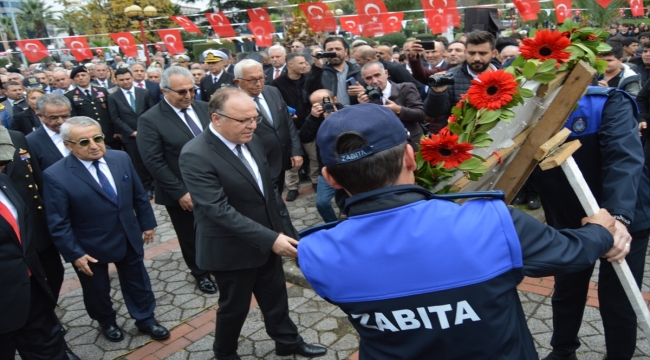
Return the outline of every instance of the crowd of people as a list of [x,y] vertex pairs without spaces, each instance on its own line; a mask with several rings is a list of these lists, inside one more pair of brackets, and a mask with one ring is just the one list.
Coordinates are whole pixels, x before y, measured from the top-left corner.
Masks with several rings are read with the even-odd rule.
[[[587,218],[561,171],[536,172],[514,202],[535,209],[543,205],[548,226],[506,205],[501,199],[477,199],[460,206],[413,185],[414,157],[420,138],[444,129],[452,109],[478,75],[506,67],[518,56],[523,34],[497,38],[486,30],[468,33],[451,42],[442,37],[430,42],[409,39],[403,46],[334,37],[309,47],[296,40],[287,48],[278,43],[263,51],[235,54],[226,48],[205,50],[194,62],[185,54],[170,60],[156,53],[150,65],[116,56],[110,65],[98,59],[74,66],[50,63],[0,69],[0,168],[0,258],[0,270],[14,275],[0,279],[2,292],[0,303],[14,310],[0,326],[0,358],[12,358],[17,350],[23,359],[78,359],[64,341],[65,330],[53,312],[63,280],[62,259],[73,265],[82,287],[85,309],[106,339],[117,343],[125,339],[110,298],[109,262],[116,266],[126,306],[138,329],[158,341],[171,336],[155,318],[156,301],[143,260],[143,245],[152,242],[157,224],[149,201],[165,206],[176,232],[184,261],[200,292],[220,295],[214,347],[216,359],[237,359],[238,338],[254,293],[264,317],[267,332],[276,343],[276,355],[324,356],[328,349],[305,343],[290,317],[281,256],[300,257],[301,269],[319,295],[342,308],[361,336],[360,358],[457,359],[483,358],[538,359],[515,288],[524,276],[556,276],[553,309],[554,332],[547,360],[574,359],[588,286],[595,263],[600,257],[599,292],[608,359],[631,359],[636,344],[636,318],[610,263],[626,258],[640,287],[650,231],[650,190],[642,141],[650,114],[650,34],[612,31],[611,49],[599,55],[609,63],[604,74],[597,77],[565,125],[584,146],[574,155],[603,211]],[[301,177],[316,191],[315,206],[326,225],[300,239],[285,204],[299,197]],[[455,80],[444,86],[429,80],[444,75]]]

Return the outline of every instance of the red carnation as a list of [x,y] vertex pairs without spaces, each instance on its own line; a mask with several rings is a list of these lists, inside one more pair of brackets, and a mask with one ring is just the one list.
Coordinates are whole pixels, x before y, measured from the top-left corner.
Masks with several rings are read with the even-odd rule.
[[473,145],[469,143],[457,143],[458,139],[458,135],[453,134],[445,127],[436,135],[431,135],[431,138],[422,138],[420,146],[420,152],[424,160],[428,162],[433,166],[444,161],[443,167],[446,169],[456,167],[473,156],[468,152],[473,149]]

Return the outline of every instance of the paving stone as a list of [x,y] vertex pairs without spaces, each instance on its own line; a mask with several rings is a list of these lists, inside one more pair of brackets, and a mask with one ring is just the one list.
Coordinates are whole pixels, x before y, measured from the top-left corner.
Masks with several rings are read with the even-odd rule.
[[337,328],[338,328],[338,324],[337,319],[329,317],[331,318],[326,318],[322,321],[321,321],[313,327],[316,330],[320,331],[329,330],[333,330]]
[[306,327],[310,327],[322,319],[326,316],[326,314],[319,312],[316,312],[312,313],[300,314],[300,324]]
[[358,338],[354,335],[350,334],[347,334],[331,345],[331,348],[335,350],[345,350],[354,349],[358,347],[359,342]]
[[266,355],[275,350],[275,342],[272,340],[263,340],[259,341],[254,342],[254,354],[259,357],[265,356]]
[[212,336],[207,336],[184,348],[188,351],[193,352],[209,350],[214,357],[212,350],[213,349],[214,337]]
[[320,343],[327,347],[328,346],[338,339],[338,337],[335,333],[331,332],[326,332],[320,335]]

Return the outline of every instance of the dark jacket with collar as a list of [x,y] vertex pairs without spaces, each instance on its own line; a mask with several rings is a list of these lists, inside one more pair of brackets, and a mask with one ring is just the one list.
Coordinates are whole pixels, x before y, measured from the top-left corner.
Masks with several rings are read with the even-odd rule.
[[134,93],[136,105],[136,111],[133,110],[129,102],[121,88],[110,95],[108,99],[109,111],[113,120],[116,132],[122,134],[122,141],[125,143],[135,142],[137,138],[130,136],[138,130],[138,121],[139,117],[155,105],[155,101],[151,98],[150,94],[147,90],[138,88],[134,86],[131,89]]
[[38,163],[43,171],[64,157],[54,143],[45,129],[45,124],[28,135],[26,139],[32,151],[32,155]]
[[[264,69],[265,79],[265,85],[272,85],[273,81],[275,80],[274,77],[275,68],[272,66],[267,67],[269,68]],[[287,72],[287,67],[286,62],[279,74],[278,78],[286,74]]]
[[414,144],[418,144],[423,133],[423,131],[420,125],[425,119],[424,107],[421,99],[414,84],[409,82],[398,84],[391,81],[391,93],[389,99],[402,107],[399,115],[398,116],[404,125],[405,128],[409,131],[410,137]]
[[642,87],[650,77],[650,69],[643,62],[641,56],[635,56],[630,59],[627,63],[633,71],[634,70],[641,78]]
[[33,109],[30,108],[18,114],[15,114],[9,128],[11,130],[21,131],[24,135],[28,135],[36,129],[42,126],[42,124]]
[[[302,128],[300,129],[299,134],[300,139],[302,143],[308,143],[312,142],[316,140],[317,133],[322,123],[325,119],[322,115],[319,117],[315,117],[310,114],[306,118]],[[317,149],[317,157],[319,169],[319,173],[323,166],[318,148]],[[338,103],[334,103],[338,111],[344,108],[343,104]]]
[[[333,68],[330,64],[323,64],[323,67],[312,66],[311,71],[307,74],[307,78],[305,82],[305,88],[307,96],[311,95],[315,91],[321,89],[328,89],[337,97],[338,83],[337,70]],[[361,85],[365,86],[365,83],[362,78],[360,69],[357,65],[346,61],[348,68],[346,79],[352,77]],[[358,101],[356,97],[350,97],[350,105],[358,104]]]
[[105,140],[106,144],[110,145],[115,142],[113,136],[115,132],[110,113],[108,109],[108,102],[109,92],[104,88],[91,83],[90,88],[91,94],[89,98],[82,89],[77,87],[69,91],[64,94],[70,102],[72,107],[71,112],[71,116],[86,116],[99,122],[102,131],[105,136]]
[[234,75],[229,73],[223,70],[216,84],[213,81],[213,77],[212,73],[209,73],[201,79],[200,83],[201,97],[202,101],[209,102],[210,98],[218,89],[232,85],[234,80]]
[[307,96],[304,92],[304,86],[306,75],[302,74],[299,79],[295,80],[289,78],[288,74],[286,72],[272,82],[272,86],[276,87],[280,92],[285,103],[290,107],[296,110],[296,118],[293,120],[297,130],[300,130],[305,120],[311,109],[308,101],[306,101]]
[[380,58],[379,61],[384,67],[388,71],[389,79],[393,82],[398,84],[403,83],[413,83],[415,86],[419,95],[420,95],[423,100],[425,95],[426,94],[424,90],[425,88],[424,84],[416,80],[408,71],[405,67],[398,63],[394,62],[389,62],[384,60]]

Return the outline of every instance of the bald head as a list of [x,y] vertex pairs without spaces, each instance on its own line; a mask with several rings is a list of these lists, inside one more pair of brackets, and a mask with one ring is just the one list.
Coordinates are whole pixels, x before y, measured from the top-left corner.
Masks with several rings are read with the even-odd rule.
[[321,89],[315,91],[311,94],[309,98],[311,105],[322,102],[324,97],[329,97],[331,102],[337,103],[337,99],[336,98],[330,90],[326,89]]
[[358,65],[362,66],[369,61],[377,61],[377,51],[370,46],[366,45],[361,45],[356,48],[353,55]]
[[389,62],[392,61],[392,49],[390,46],[382,45],[377,47],[377,56],[384,60]]

